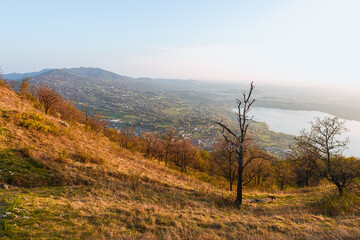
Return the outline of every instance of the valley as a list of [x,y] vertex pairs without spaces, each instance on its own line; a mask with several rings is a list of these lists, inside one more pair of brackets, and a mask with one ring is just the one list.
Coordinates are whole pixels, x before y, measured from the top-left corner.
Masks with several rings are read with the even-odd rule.
[[[73,101],[80,110],[86,109],[91,114],[99,114],[107,122],[109,127],[117,129],[133,127],[138,135],[148,131],[158,131],[162,132],[171,127],[177,130],[182,136],[190,139],[201,148],[209,149],[213,148],[214,140],[220,135],[214,125],[214,119],[221,119],[235,126],[234,115],[231,110],[236,99],[247,86],[239,84],[234,87],[230,84],[219,85],[189,80],[172,80],[143,78],[137,79],[123,76],[100,69],[92,68],[73,68],[71,69],[50,69],[41,71],[37,73],[29,73],[31,83],[48,85],[55,89],[67,99]],[[251,132],[255,137],[260,147],[266,149],[279,157],[287,152],[286,147],[292,143],[292,136],[273,132],[268,130],[266,125],[261,123],[252,124]],[[5,74],[4,78],[17,82],[27,75],[15,74]],[[261,106],[262,98],[259,94],[259,101]]]
[[[199,81],[166,79],[134,78],[123,76],[97,68],[72,68],[70,69],[47,69],[27,74],[5,74],[4,77],[11,81],[19,82],[24,76],[31,76],[31,82],[35,84],[43,83],[55,89],[67,99],[73,101],[79,109],[86,109],[91,114],[99,114],[107,123],[109,127],[117,129],[133,127],[138,135],[148,131],[158,131],[162,132],[171,127],[177,130],[182,136],[190,139],[201,148],[211,149],[215,140],[219,135],[212,121],[221,119],[235,126],[234,114],[231,110],[235,105],[235,99],[239,97],[247,86],[241,83],[231,84],[207,83]],[[286,87],[279,87],[260,84],[255,91],[255,107],[275,108],[293,110],[321,111],[349,119],[360,120],[357,109],[360,104],[347,105],[343,103],[349,101],[356,102],[360,100],[351,94],[338,96],[339,94],[331,90],[311,89],[298,89]],[[260,147],[278,156],[284,156],[288,150],[288,146],[293,143],[293,137],[289,133],[295,135],[299,133],[293,131],[285,133],[272,132],[264,123],[252,124],[252,133]],[[305,122],[310,122],[314,118],[310,118]]]

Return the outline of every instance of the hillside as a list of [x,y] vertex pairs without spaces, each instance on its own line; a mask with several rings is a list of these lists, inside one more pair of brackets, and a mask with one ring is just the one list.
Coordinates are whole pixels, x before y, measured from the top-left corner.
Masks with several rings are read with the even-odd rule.
[[[232,109],[236,97],[228,94],[221,89],[231,88],[231,84],[222,86],[191,80],[173,80],[144,78],[138,79],[123,76],[98,68],[71,68],[69,69],[49,69],[34,73],[29,73],[32,83],[37,84],[41,83],[46,84],[55,89],[66,98],[74,101],[80,110],[86,106],[91,110],[95,110],[107,119],[110,126],[117,129],[133,126],[138,134],[147,131],[165,131],[168,127],[173,127],[185,136],[191,137],[194,143],[200,144],[202,148],[210,149],[218,133],[213,126],[213,119],[223,119],[234,123]],[[261,146],[274,154],[278,154],[292,142],[292,136],[270,132],[264,124],[258,124],[253,126],[254,135]],[[20,74],[14,75],[5,74],[3,78],[10,78]],[[242,92],[238,88],[237,93]]]
[[33,107],[32,103],[5,87],[0,85],[0,183],[8,184],[9,189],[0,189],[0,236],[6,239],[136,239],[327,239],[355,239],[360,237],[359,217],[355,215],[332,217],[320,214],[310,206],[319,193],[329,191],[329,187],[316,188],[316,195],[313,189],[283,193],[272,192],[277,198],[275,202],[249,202],[254,198],[266,198],[269,193],[246,190],[243,209],[238,210],[233,205],[234,194],[217,188],[190,176],[168,168],[161,163],[144,158],[141,154],[122,149],[98,132],[85,129],[83,125],[75,122],[65,124],[56,117],[46,115]]

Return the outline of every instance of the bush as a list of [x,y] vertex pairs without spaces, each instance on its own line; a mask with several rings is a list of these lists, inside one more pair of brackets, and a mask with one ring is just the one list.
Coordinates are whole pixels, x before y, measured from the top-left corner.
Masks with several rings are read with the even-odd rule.
[[19,125],[29,129],[32,129],[41,131],[45,132],[56,133],[58,132],[58,128],[53,123],[46,120],[45,117],[44,117],[40,115],[28,113],[24,113],[19,116],[18,116],[20,123],[19,121]]
[[360,197],[355,194],[356,193],[348,192],[344,192],[344,193],[341,197],[338,193],[328,194],[323,196],[319,199],[317,199],[313,206],[316,210],[320,211],[320,213],[330,216],[344,215],[353,214],[359,214],[360,212]]
[[72,155],[72,158],[76,161],[83,163],[92,163],[102,165],[105,161],[104,159],[98,156],[95,157],[88,153],[86,153],[81,151]]

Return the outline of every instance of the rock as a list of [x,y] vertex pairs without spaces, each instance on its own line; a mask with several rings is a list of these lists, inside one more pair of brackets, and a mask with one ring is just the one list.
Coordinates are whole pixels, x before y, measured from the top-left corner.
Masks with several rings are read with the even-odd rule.
[[271,202],[274,200],[271,198],[264,198],[262,199],[243,199],[243,202],[252,203],[262,203],[267,202]]
[[62,121],[59,121],[59,123],[65,127],[69,127],[69,126],[66,122]]
[[4,189],[8,189],[8,185],[4,184],[0,184],[0,188]]
[[267,196],[271,199],[271,201],[277,200],[278,199],[274,196],[270,195]]

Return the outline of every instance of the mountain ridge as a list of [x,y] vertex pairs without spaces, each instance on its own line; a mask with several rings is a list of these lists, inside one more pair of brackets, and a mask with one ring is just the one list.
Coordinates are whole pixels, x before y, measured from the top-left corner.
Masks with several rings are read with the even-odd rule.
[[199,90],[213,84],[210,84],[203,82],[195,80],[183,79],[170,79],[156,78],[142,77],[136,78],[118,74],[110,71],[99,68],[87,67],[79,67],[77,68],[60,68],[44,69],[40,71],[36,72],[24,73],[15,73],[3,74],[3,78],[9,80],[15,81],[19,81],[25,77],[29,77],[36,82],[38,78],[45,76],[55,75],[59,77],[62,75],[74,74],[74,76],[78,77],[96,79],[106,80],[121,81],[126,85],[130,85],[129,83],[130,81],[136,84],[140,85],[144,85],[144,87],[134,86],[135,90],[139,89],[155,91],[162,90],[194,90],[198,89]]

